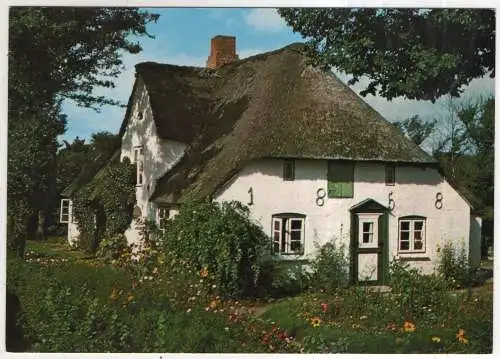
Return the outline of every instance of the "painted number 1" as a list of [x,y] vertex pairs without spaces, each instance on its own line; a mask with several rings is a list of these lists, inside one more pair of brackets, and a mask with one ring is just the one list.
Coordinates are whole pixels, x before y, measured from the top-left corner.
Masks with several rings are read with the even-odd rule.
[[250,205],[253,205],[254,203],[253,193],[253,189],[251,186],[248,191],[249,195],[250,195],[250,199],[248,203],[246,204]]

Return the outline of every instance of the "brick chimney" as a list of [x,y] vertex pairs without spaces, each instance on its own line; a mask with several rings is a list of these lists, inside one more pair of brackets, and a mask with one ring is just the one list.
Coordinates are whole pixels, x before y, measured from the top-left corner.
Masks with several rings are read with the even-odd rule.
[[207,68],[215,69],[225,64],[238,60],[238,56],[236,53],[236,37],[230,36],[219,35],[211,38],[211,45],[210,54],[207,60]]

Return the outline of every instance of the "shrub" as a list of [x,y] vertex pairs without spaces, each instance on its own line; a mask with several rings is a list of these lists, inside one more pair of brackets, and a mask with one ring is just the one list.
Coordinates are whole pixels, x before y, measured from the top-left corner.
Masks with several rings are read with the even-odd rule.
[[451,243],[446,243],[440,251],[440,259],[438,267],[438,272],[451,282],[457,288],[462,288],[469,287],[477,283],[478,279],[478,268],[470,265],[465,248],[463,244],[458,248]]
[[308,267],[308,261],[282,260],[268,259],[261,264],[261,270],[260,272],[257,291],[260,296],[268,296],[276,298],[296,295],[304,292],[310,287],[311,274],[307,267]]
[[218,204],[220,203],[193,203],[182,206],[179,213],[170,222],[163,241],[164,250],[173,252],[177,257],[188,261],[196,266],[200,270],[204,268],[213,275],[214,280],[220,294],[226,296],[238,296],[251,294],[256,286],[260,270],[259,262],[268,243],[268,239],[260,227],[253,223],[249,218],[248,208],[236,202]]
[[312,272],[313,272],[311,283],[312,288],[318,290],[323,290],[327,292],[334,292],[339,289],[347,287],[349,280],[349,262],[344,249],[344,245],[337,248],[333,242],[328,242],[319,249],[318,255],[311,263]]
[[428,275],[423,275],[420,270],[410,267],[410,265],[394,259],[390,264],[389,276],[392,292],[395,296],[395,303],[401,314],[403,314],[403,319],[428,318],[432,318],[437,321],[439,315],[449,309],[447,306],[450,302],[449,283],[444,277],[436,274]]
[[121,255],[128,252],[128,246],[126,238],[124,234],[120,234],[107,238],[103,239],[100,244],[97,254],[97,256],[102,257],[105,261],[110,262],[110,261],[119,259]]

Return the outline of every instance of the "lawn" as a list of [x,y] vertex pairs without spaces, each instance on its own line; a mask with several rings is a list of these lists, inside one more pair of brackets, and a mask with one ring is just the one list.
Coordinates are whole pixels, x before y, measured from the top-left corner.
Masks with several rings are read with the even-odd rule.
[[238,300],[218,297],[210,279],[210,273],[181,270],[179,264],[163,264],[163,256],[151,257],[147,264],[137,263],[137,268],[113,265],[79,251],[70,249],[62,239],[52,238],[45,242],[28,242],[25,261],[9,259],[8,272],[8,289],[20,298],[22,316],[17,329],[25,340],[19,350],[29,351],[126,352],[248,352],[365,353],[488,353],[492,351],[492,326],[493,288],[491,279],[481,286],[463,290],[443,290],[438,280],[400,273],[404,285],[389,292],[376,292],[360,287],[350,287],[330,294],[319,291],[281,299],[263,298]]

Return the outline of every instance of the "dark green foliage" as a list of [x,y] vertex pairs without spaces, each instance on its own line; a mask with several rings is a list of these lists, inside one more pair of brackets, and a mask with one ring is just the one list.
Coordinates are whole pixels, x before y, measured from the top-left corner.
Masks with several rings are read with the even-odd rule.
[[477,267],[471,265],[469,262],[467,253],[463,245],[461,247],[452,245],[451,243],[447,243],[444,247],[440,249],[440,259],[438,267],[438,271],[443,277],[447,279],[454,288],[468,288],[481,283],[485,279]]
[[323,290],[332,293],[347,286],[349,282],[349,263],[344,246],[336,247],[333,242],[328,242],[319,249],[318,255],[311,263],[312,274],[311,281],[311,286],[316,290]]
[[169,225],[163,243],[165,251],[172,252],[179,258],[185,259],[200,269],[207,268],[209,273],[213,276],[220,295],[232,296],[251,295],[256,285],[260,271],[259,263],[265,252],[269,250],[269,240],[262,230],[248,218],[249,213],[247,208],[236,202],[218,204],[213,202],[187,204],[181,207],[179,214],[175,216]]
[[428,308],[432,308],[438,313],[448,308],[444,307],[450,303],[447,299],[448,294],[447,292],[450,287],[450,284],[445,277],[433,274],[424,276],[421,271],[410,267],[409,263],[403,263],[394,259],[390,264],[390,273],[389,281],[391,288],[391,292],[395,294],[396,298],[394,302],[403,314],[405,320],[409,319],[413,320],[424,317]]
[[308,261],[286,260],[278,260],[270,258],[262,263],[257,287],[257,293],[259,297],[264,297],[268,296],[273,298],[277,298],[296,295],[305,292],[308,288],[309,290],[311,275]]
[[414,143],[420,146],[435,130],[437,122],[437,120],[432,121],[428,122],[424,122],[418,115],[416,115],[403,121],[394,122],[394,125],[404,132]]
[[434,101],[442,95],[449,94],[455,97],[459,96],[463,86],[469,84],[472,79],[480,77],[491,71],[494,77],[495,63],[495,11],[490,9],[464,9],[332,8],[327,9],[283,8],[278,12],[294,30],[309,40],[315,62],[328,67],[334,67],[351,75],[350,84],[354,84],[363,76],[367,76],[370,81],[362,95],[377,94],[390,100],[400,95],[411,99]]
[[128,244],[126,238],[124,234],[120,234],[105,238],[100,242],[98,251],[96,256],[102,257],[107,263],[113,260],[117,260],[123,253],[127,253],[128,248]]
[[80,240],[79,244],[88,251],[94,252],[98,249],[99,243],[103,238],[123,234],[130,224],[132,220],[133,208],[136,199],[135,194],[135,167],[127,161],[125,162],[111,162],[97,174],[92,181],[77,191],[73,201],[73,210],[75,221],[77,222],[80,233]]

